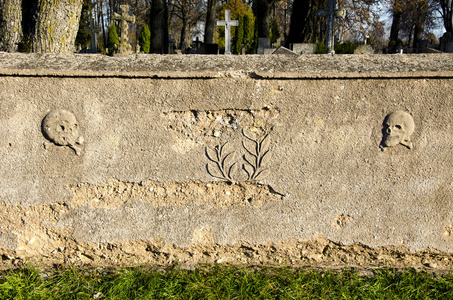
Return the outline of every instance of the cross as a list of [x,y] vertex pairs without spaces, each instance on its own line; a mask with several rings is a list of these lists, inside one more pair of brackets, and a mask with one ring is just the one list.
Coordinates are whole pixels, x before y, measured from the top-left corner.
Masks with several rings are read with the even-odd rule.
[[87,25],[85,28],[85,30],[90,30],[91,36],[91,51],[92,53],[96,53],[97,46],[96,39],[96,34],[102,31],[101,30],[98,26],[95,26],[95,23],[93,18],[91,18],[90,20],[90,24],[89,28]]
[[324,10],[318,11],[318,16],[327,17],[328,17],[326,33],[326,53],[330,54],[334,54],[335,53],[334,48],[334,19],[335,17],[339,18],[343,18],[345,15],[345,11],[343,10],[339,10],[335,9],[336,4],[336,0],[329,0],[328,3],[328,11]]
[[225,20],[223,21],[217,21],[217,26],[225,26],[225,55],[230,55],[231,53],[231,45],[230,30],[230,26],[238,26],[239,24],[238,20],[231,20],[230,17],[230,10],[225,10]]
[[128,16],[129,5],[120,5],[121,15],[114,13],[113,18],[111,19],[121,21],[120,26],[120,36],[119,40],[121,44],[127,44],[128,42],[128,26],[127,22],[134,23],[135,23],[135,17],[134,15]]

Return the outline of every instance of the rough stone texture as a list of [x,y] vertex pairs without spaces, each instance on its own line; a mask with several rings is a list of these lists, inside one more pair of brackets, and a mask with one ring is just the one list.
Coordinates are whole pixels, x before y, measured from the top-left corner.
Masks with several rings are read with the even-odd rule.
[[180,56],[139,54],[127,56],[111,57],[98,54],[94,55],[44,54],[17,54],[0,53],[0,66],[3,74],[34,74],[71,76],[118,76],[133,77],[142,76],[146,77],[157,76],[175,78],[177,74],[184,78],[197,77],[218,77],[232,75],[244,75],[274,77],[326,78],[331,77],[395,77],[438,76],[448,76],[453,70],[453,62],[451,54],[378,55],[301,55],[297,57],[251,55],[241,56],[224,56],[198,55]]
[[[180,56],[136,55],[110,58],[96,55],[29,55],[0,53],[0,106],[0,246],[4,268],[20,265],[28,258],[48,264],[77,263],[97,265],[120,264],[220,263],[316,265],[408,266],[448,269],[452,265],[453,192],[452,175],[453,55],[324,56]],[[66,110],[76,117],[80,136],[84,137],[83,150],[78,156],[68,144],[59,145],[46,138],[41,127],[43,119],[52,110]],[[411,150],[401,144],[381,150],[384,117],[398,109],[410,113],[415,123]]]

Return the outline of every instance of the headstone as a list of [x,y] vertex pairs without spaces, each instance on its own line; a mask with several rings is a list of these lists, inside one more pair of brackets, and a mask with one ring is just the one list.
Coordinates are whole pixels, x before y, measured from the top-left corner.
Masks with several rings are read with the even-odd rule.
[[316,44],[314,43],[294,43],[290,45],[290,49],[297,54],[314,54],[314,53],[316,49]]
[[437,53],[440,51],[436,50],[439,48],[438,45],[432,43],[432,40],[428,39],[424,39],[424,40],[419,41],[416,46],[417,47],[412,50],[417,53]]
[[197,54],[202,54],[215,55],[219,54],[219,49],[218,44],[201,44],[197,52]]
[[263,49],[272,49],[271,47],[270,38],[258,38],[258,45],[257,54],[265,54],[265,50]]
[[278,47],[272,54],[283,55],[296,55],[298,54],[289,49],[282,46]]
[[85,28],[85,30],[89,30],[91,35],[91,53],[96,53],[97,51],[97,34],[101,32],[101,29],[97,26],[95,25],[95,21],[92,17],[90,20],[90,24],[89,28],[87,25]]
[[121,15],[114,13],[113,18],[111,19],[120,21],[120,34],[119,41],[120,43],[121,44],[117,45],[117,54],[132,54],[132,47],[129,43],[128,36],[128,22],[133,23],[135,23],[135,16],[133,15],[129,16],[128,14],[129,6],[127,5],[120,5]]
[[366,45],[361,45],[357,47],[354,51],[354,54],[374,54],[375,52],[374,48],[370,45],[368,45],[364,44]]
[[453,53],[453,34],[449,32],[446,32],[440,39],[440,50],[443,52],[449,53]]
[[230,17],[230,10],[225,10],[225,20],[223,21],[217,21],[217,26],[225,26],[225,55],[230,55],[231,53],[231,34],[230,30],[231,30],[230,26],[238,26],[239,24],[238,20],[231,20]]
[[198,35],[195,39],[195,41],[193,41],[194,48],[193,50],[197,51],[200,47],[202,43],[202,40],[201,42]]

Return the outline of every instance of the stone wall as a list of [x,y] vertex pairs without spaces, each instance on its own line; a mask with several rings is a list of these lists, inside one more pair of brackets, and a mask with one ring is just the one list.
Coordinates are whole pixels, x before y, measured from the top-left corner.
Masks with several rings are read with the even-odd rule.
[[[29,259],[48,265],[62,263],[104,265],[227,263],[258,264],[393,266],[421,266],[445,269],[451,267],[453,247],[453,125],[453,55],[439,55],[333,56],[317,55],[297,56],[182,56],[138,55],[111,58],[98,55],[30,55],[1,53],[0,58],[0,248],[3,268],[20,265]],[[396,132],[386,139],[386,130]],[[390,115],[403,110],[407,115]]]

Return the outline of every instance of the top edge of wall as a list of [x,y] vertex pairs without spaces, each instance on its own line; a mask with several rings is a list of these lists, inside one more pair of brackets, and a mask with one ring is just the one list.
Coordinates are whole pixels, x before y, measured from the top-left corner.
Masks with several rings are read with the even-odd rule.
[[153,78],[195,78],[250,77],[258,79],[318,79],[353,78],[410,78],[419,77],[428,78],[432,77],[453,78],[453,54],[409,54],[375,55],[245,55],[172,55],[138,54],[111,57],[98,54],[29,54],[0,52],[0,76],[75,77],[108,77]]

